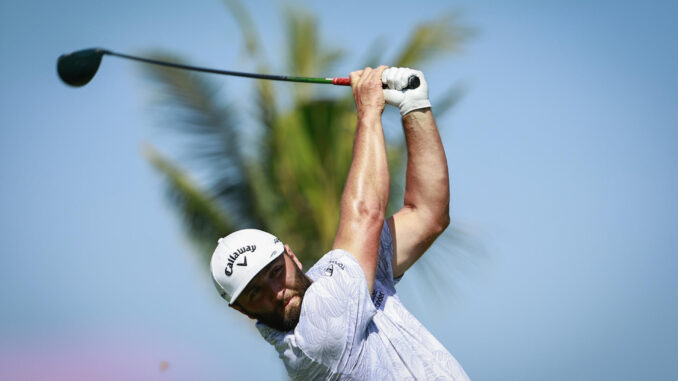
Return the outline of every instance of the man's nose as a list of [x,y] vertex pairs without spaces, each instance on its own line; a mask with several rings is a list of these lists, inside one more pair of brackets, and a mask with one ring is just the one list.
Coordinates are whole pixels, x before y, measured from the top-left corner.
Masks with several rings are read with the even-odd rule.
[[285,300],[284,299],[285,288],[281,287],[277,290],[276,295],[276,300],[281,301]]
[[284,298],[284,294],[285,288],[283,287],[283,283],[277,280],[272,280],[269,282],[269,286],[272,293],[275,298],[275,300],[283,300]]

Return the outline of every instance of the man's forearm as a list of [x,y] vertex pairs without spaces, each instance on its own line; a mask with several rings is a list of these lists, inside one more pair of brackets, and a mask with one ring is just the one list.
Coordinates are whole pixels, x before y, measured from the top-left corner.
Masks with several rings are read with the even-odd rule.
[[411,112],[405,115],[402,120],[407,145],[408,155],[406,178],[406,188],[404,200],[405,207],[414,209],[418,213],[428,216],[434,222],[444,228],[449,222],[449,179],[447,162],[440,136],[431,109],[427,108]]
[[353,150],[353,157],[342,198],[342,218],[344,213],[369,214],[381,214],[382,221],[388,201],[390,180],[380,113],[368,113],[359,115]]
[[379,113],[377,120],[371,116],[359,117],[354,144],[354,151],[353,158],[342,197],[339,228],[335,239],[334,248],[340,248],[349,251],[359,263],[365,275],[368,288],[371,293],[375,281],[378,256],[379,235],[385,216],[385,212],[388,201],[390,181],[383,132]]

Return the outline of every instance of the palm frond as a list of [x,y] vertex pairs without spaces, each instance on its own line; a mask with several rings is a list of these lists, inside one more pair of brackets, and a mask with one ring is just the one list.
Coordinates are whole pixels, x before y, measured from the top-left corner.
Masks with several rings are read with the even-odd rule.
[[489,255],[478,237],[477,232],[472,231],[468,226],[464,226],[453,220],[451,226],[436,241],[426,253],[417,262],[410,270],[412,276],[419,280],[417,287],[421,287],[421,292],[432,296],[436,301],[429,300],[419,307],[424,311],[435,312],[437,303],[434,302],[448,303],[460,287],[462,280],[469,277],[478,267],[481,263],[489,261]]
[[409,39],[393,61],[393,66],[418,68],[422,64],[433,60],[445,54],[459,51],[466,40],[474,34],[473,30],[462,25],[459,21],[459,15],[451,14],[453,15],[445,15],[437,19],[420,24],[411,35]]
[[[328,48],[321,42],[321,38],[316,17],[304,10],[287,8],[285,12],[285,23],[287,40],[287,71],[296,75],[314,77],[329,76],[329,72],[343,56],[342,50],[335,48]],[[295,98],[303,100],[311,96],[318,87],[310,85],[298,85],[294,87]]]
[[256,86],[256,104],[257,108],[255,113],[255,117],[259,125],[265,127],[266,130],[270,130],[274,125],[278,107],[275,95],[275,89],[272,81],[257,81]]
[[157,151],[152,145],[148,144],[143,147],[142,153],[145,157],[163,177],[166,183],[167,195],[169,200],[180,215],[187,232],[192,241],[202,248],[203,258],[208,261],[212,251],[207,250],[215,245],[216,239],[235,230],[236,224],[228,216],[215,199],[211,197],[203,190],[195,186],[195,182],[186,173],[170,160]]
[[287,9],[285,14],[287,32],[288,54],[287,60],[288,64],[287,70],[291,72],[294,70],[297,75],[304,76],[313,76],[316,68],[318,55],[318,37],[316,21],[311,15],[304,11]]
[[244,45],[246,52],[250,58],[258,59],[260,64],[266,63],[264,53],[261,51],[260,46],[259,39],[256,27],[248,11],[239,0],[223,0],[232,14],[244,38]]
[[[165,125],[175,128],[181,135],[188,167],[206,184],[211,194],[218,198],[224,209],[237,218],[243,226],[256,226],[261,225],[256,215],[249,213],[253,204],[251,187],[244,170],[245,159],[241,144],[241,136],[229,105],[222,105],[216,97],[217,87],[207,80],[204,76],[180,70],[150,65],[144,68],[157,85],[166,119]],[[149,54],[151,58],[178,62],[183,62],[178,57],[158,52]]]

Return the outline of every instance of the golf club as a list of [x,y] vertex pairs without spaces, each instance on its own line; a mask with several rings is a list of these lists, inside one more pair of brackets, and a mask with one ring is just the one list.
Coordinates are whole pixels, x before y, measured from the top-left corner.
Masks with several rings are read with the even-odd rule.
[[[179,64],[123,54],[100,48],[92,48],[77,51],[67,54],[61,55],[57,61],[57,71],[59,76],[64,83],[74,87],[80,87],[89,83],[96,73],[100,65],[103,55],[110,55],[157,65],[166,66],[181,69],[225,75],[261,79],[308,83],[317,83],[350,86],[350,78],[344,78],[340,77],[332,78],[321,78],[275,75],[251,73],[213,69]],[[408,81],[408,85],[404,90],[417,88],[420,83],[419,78],[415,76],[411,76]]]

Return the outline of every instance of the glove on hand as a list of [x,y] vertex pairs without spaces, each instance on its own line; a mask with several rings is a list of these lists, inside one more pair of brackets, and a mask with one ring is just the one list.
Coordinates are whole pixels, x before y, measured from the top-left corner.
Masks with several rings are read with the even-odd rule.
[[[407,68],[387,68],[382,75],[382,82],[389,87],[383,91],[386,103],[398,107],[402,117],[408,113],[415,110],[425,108],[430,108],[431,104],[428,98],[428,89],[426,81],[422,72],[420,71]],[[420,81],[419,88],[402,91],[402,89],[408,86],[408,80],[411,75],[416,75]]]

